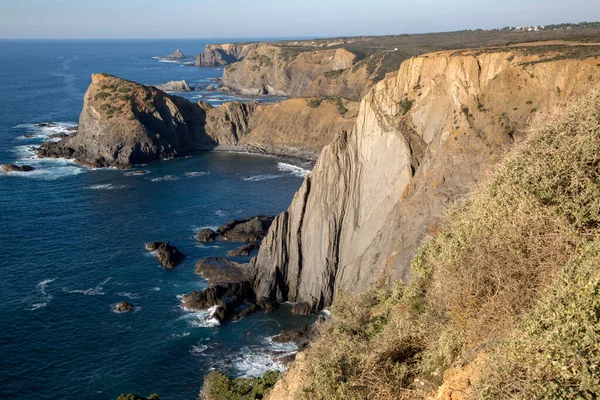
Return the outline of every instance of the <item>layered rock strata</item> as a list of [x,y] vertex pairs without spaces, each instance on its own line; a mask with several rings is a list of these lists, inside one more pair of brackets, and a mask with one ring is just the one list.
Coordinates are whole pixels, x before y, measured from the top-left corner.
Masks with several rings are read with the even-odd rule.
[[549,112],[548,106],[572,98],[600,78],[597,58],[566,59],[557,52],[515,48],[435,53],[413,58],[403,63],[398,73],[377,84],[362,101],[354,130],[340,136],[324,149],[314,169],[295,196],[289,209],[276,218],[249,269],[256,295],[274,300],[304,303],[313,311],[330,305],[338,291],[358,292],[381,280],[409,279],[410,275],[409,263],[414,251],[430,231],[434,231],[439,217],[448,205],[467,196],[521,136],[526,134],[527,123],[539,113]]

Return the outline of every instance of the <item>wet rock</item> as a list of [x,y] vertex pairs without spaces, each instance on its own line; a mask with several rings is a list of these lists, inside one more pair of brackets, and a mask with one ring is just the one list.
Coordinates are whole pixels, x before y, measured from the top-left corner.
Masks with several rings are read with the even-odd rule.
[[206,91],[211,92],[216,90],[216,88],[212,85],[210,85],[206,87],[205,90]]
[[23,165],[19,166],[14,164],[5,164],[1,166],[2,171],[7,172],[30,172],[34,170],[35,169],[31,166],[27,165]]
[[131,304],[127,302],[121,302],[115,305],[115,311],[119,312],[121,313],[130,311],[134,309],[134,306]]
[[206,228],[208,229],[203,229],[198,232],[196,238],[198,242],[206,243],[214,241],[217,236],[217,233],[211,229]]
[[267,216],[258,216],[242,220],[233,220],[222,226],[217,229],[218,238],[238,242],[255,242],[265,237],[275,217]]
[[239,256],[249,256],[252,251],[257,249],[261,246],[257,243],[250,243],[250,244],[240,247],[240,248],[228,251],[228,256],[234,257]]
[[233,312],[237,313],[231,318],[232,321],[236,321],[246,317],[255,312],[258,308],[256,304],[248,303],[250,304],[244,304],[241,309],[241,311],[236,310]]
[[278,335],[271,340],[276,343],[295,343],[300,351],[309,346],[311,342],[315,339],[319,332],[319,327],[330,318],[324,315],[320,315],[314,323],[296,329],[284,330]]
[[174,268],[182,262],[185,257],[185,255],[179,251],[176,247],[169,244],[169,242],[152,242],[145,245],[147,251],[156,251],[158,259],[165,268],[170,269]]
[[249,283],[244,281],[242,282],[235,282],[212,285],[203,291],[193,292],[187,295],[183,296],[182,301],[184,308],[191,311],[199,311],[206,310],[212,307],[217,306],[214,316],[218,321],[223,322],[230,320],[237,320],[248,315],[256,310],[256,306],[254,302],[254,294]]
[[210,284],[227,283],[234,283],[243,281],[247,278],[242,265],[226,259],[214,257],[211,257],[200,260],[196,265],[196,273],[202,276],[203,278],[208,280]]

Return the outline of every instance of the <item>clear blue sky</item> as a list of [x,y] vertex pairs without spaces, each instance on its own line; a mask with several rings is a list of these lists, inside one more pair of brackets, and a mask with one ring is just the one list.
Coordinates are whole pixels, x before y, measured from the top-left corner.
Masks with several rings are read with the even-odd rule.
[[0,38],[215,38],[238,37],[304,37],[416,33],[523,25],[600,20],[600,0],[338,0],[211,0],[0,0]]

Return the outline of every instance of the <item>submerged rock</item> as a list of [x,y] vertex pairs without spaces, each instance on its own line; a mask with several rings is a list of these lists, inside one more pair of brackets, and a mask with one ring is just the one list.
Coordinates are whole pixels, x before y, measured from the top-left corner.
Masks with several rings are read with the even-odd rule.
[[130,311],[134,309],[134,306],[130,303],[124,301],[115,305],[115,311],[120,312],[126,312]]
[[2,171],[7,172],[30,172],[34,170],[35,169],[31,166],[27,165],[23,165],[19,166],[14,164],[3,164],[5,165],[1,165],[1,167]]
[[173,92],[189,92],[193,90],[187,83],[184,79],[179,81],[170,81],[166,83],[161,85],[157,85],[156,88],[157,88],[164,91]]
[[231,250],[228,251],[228,256],[233,256],[231,257],[240,256],[249,256],[252,251],[257,249],[260,247],[258,243],[251,243],[237,249]]
[[171,269],[175,267],[181,263],[185,257],[185,255],[179,251],[176,247],[169,244],[169,242],[153,242],[146,244],[145,248],[149,251],[156,251],[158,259],[165,268]]

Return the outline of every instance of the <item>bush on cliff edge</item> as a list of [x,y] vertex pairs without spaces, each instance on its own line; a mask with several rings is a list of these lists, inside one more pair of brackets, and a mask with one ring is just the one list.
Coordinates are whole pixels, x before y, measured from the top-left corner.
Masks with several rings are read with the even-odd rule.
[[406,287],[398,285],[394,290],[375,288],[362,295],[351,297],[340,294],[332,310],[334,321],[307,353],[304,397],[308,399],[360,399],[419,398],[427,395],[443,381],[444,372],[451,368],[459,369],[469,364],[477,366],[479,379],[472,378],[468,396],[475,398],[596,398],[600,393],[600,274],[600,129],[600,93],[594,92],[570,106],[546,124],[535,124],[527,140],[507,158],[481,192],[468,201],[448,211],[438,232],[419,251],[412,263],[414,279]]

